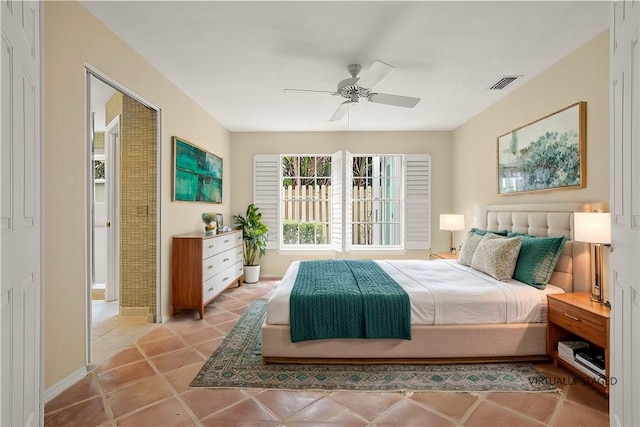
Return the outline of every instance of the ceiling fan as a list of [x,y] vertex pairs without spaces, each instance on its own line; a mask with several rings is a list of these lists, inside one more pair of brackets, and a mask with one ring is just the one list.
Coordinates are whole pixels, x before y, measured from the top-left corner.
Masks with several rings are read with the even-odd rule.
[[342,119],[346,113],[350,104],[358,103],[360,98],[366,99],[371,102],[403,107],[412,108],[420,101],[420,98],[373,92],[372,88],[396,68],[381,61],[375,61],[373,65],[360,77],[356,77],[362,69],[361,64],[352,64],[347,66],[347,70],[351,75],[351,77],[343,80],[338,83],[336,91],[297,89],[285,88],[284,92],[309,93],[327,93],[333,95],[338,95],[347,99],[337,109],[331,117],[329,121],[338,121]]

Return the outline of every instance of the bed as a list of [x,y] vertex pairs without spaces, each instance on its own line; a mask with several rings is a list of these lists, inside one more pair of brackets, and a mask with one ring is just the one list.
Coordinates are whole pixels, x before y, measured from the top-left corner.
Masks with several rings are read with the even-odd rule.
[[[300,267],[300,262],[293,262],[269,300],[266,318],[262,327],[262,357],[264,363],[460,363],[478,361],[541,360],[548,358],[546,347],[546,294],[562,292],[589,292],[592,281],[590,245],[573,241],[573,212],[585,212],[603,209],[599,203],[556,203],[552,204],[495,205],[478,207],[475,214],[475,228],[492,231],[507,230],[510,237],[521,235],[548,237],[558,236],[566,239],[550,279],[543,290],[515,280],[504,282],[454,260],[373,260],[377,267],[383,270],[408,292],[411,302],[410,339],[378,338],[336,338],[297,340],[293,342],[289,314],[289,296]],[[475,292],[482,287],[490,289],[492,293],[514,301],[510,306]],[[454,295],[454,302],[448,302],[441,294]],[[455,283],[455,276],[460,273],[465,282]],[[431,300],[443,300],[445,305],[433,305]],[[447,288],[438,283],[448,282]]]

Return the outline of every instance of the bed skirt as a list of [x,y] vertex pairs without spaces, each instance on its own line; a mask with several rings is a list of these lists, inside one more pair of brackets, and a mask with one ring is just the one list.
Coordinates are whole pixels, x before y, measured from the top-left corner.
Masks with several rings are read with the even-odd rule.
[[546,347],[546,323],[530,324],[443,325],[439,326],[412,326],[412,340],[388,339],[328,339],[291,343],[288,325],[271,325],[264,323],[262,327],[262,353],[263,363],[467,363],[475,361],[536,360],[545,360],[549,358]]

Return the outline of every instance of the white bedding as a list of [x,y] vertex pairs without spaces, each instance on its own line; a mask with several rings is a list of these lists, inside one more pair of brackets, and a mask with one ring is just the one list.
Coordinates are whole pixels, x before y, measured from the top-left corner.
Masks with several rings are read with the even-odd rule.
[[[455,260],[375,260],[408,294],[411,302],[411,325],[474,324],[519,323],[536,323],[546,321],[546,294],[565,292],[561,288],[551,285],[541,290],[514,280],[507,282],[498,281],[483,273],[457,263]],[[277,325],[289,325],[289,295],[294,284],[300,261],[295,261],[290,266],[269,300],[266,323]]]

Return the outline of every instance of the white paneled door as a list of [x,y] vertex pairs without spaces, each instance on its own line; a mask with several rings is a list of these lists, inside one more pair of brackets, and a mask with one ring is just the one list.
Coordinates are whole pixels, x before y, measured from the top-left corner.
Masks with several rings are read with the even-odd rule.
[[639,41],[640,31],[640,1],[614,1],[611,6],[612,24],[610,29],[611,51],[611,105],[610,201],[612,217],[612,240],[614,249],[610,257],[610,290],[609,295],[612,305],[611,344],[610,423],[612,427],[640,426],[640,274],[639,270],[640,248],[640,49]]
[[42,302],[41,251],[42,245],[41,220],[41,2],[5,0],[1,2],[1,119],[0,180],[1,196],[0,240],[1,254],[0,268],[1,298],[0,317],[1,335],[1,403],[0,426],[42,426],[41,394],[41,324]]

